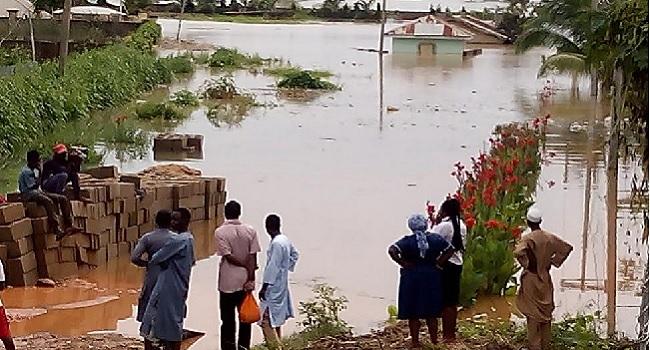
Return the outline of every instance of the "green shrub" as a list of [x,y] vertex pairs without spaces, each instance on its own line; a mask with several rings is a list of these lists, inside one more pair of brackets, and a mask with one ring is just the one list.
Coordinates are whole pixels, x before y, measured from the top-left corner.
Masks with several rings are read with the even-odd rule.
[[10,66],[29,61],[31,60],[31,55],[29,51],[21,47],[16,47],[10,48],[4,47],[0,47],[0,66]]
[[257,55],[247,55],[240,52],[236,49],[232,49],[220,47],[211,55],[208,61],[208,66],[215,68],[229,68],[236,69],[260,66],[263,64],[264,60]]
[[197,96],[192,92],[188,90],[181,90],[174,93],[171,97],[170,102],[175,105],[183,107],[198,106],[199,104],[199,100]]
[[335,90],[339,88],[336,85],[329,82],[321,79],[315,76],[309,71],[297,70],[299,71],[295,71],[287,73],[285,77],[279,81],[277,85],[279,88],[300,89],[325,90]]
[[162,32],[161,28],[154,20],[150,20],[145,22],[141,25],[131,34],[125,38],[124,42],[130,47],[143,51],[149,52],[153,50],[154,45],[158,43],[159,39],[161,38]]
[[138,119],[150,120],[158,118],[171,121],[183,119],[183,114],[176,108],[173,105],[163,102],[158,103],[154,102],[147,102],[139,104],[136,108],[136,115]]
[[343,296],[336,296],[337,289],[326,284],[317,284],[312,288],[316,297],[309,301],[299,303],[299,312],[304,319],[301,323],[305,330],[311,330],[323,328],[337,329],[342,333],[350,332],[350,327],[345,321],[341,319],[340,314],[343,310],[347,309],[347,298]]
[[188,55],[175,55],[177,56],[172,55],[172,56],[161,58],[162,63],[172,72],[176,74],[190,73],[194,71],[194,66],[192,61],[192,57]]
[[235,85],[234,80],[229,77],[220,77],[220,78],[207,81],[204,85],[203,92],[203,97],[207,99],[231,99],[241,94]]
[[262,71],[266,74],[278,77],[285,78],[293,74],[296,74],[305,71],[309,73],[312,77],[317,78],[328,78],[333,76],[332,72],[321,70],[304,70],[299,67],[289,66],[287,67],[279,67],[267,68]]

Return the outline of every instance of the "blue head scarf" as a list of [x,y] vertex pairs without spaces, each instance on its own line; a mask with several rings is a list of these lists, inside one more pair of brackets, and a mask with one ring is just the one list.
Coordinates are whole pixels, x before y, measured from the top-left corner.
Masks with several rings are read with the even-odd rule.
[[420,253],[420,257],[424,258],[429,247],[428,240],[427,241],[426,231],[428,227],[428,220],[424,215],[420,214],[413,214],[408,220],[408,226],[411,231],[415,234],[417,241],[418,248]]

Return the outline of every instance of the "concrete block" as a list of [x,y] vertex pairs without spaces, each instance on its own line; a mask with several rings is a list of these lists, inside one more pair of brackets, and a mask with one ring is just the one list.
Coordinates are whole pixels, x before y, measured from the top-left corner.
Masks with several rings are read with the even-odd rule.
[[34,243],[31,235],[26,237],[22,238],[15,241],[6,242],[5,244],[7,248],[7,254],[9,259],[17,258],[26,254],[34,250]]
[[93,177],[99,179],[113,178],[117,178],[119,175],[118,170],[116,166],[99,166],[101,167],[96,167],[88,169],[87,168],[84,172],[91,175]]
[[0,225],[0,241],[14,241],[28,236],[32,234],[33,232],[31,220],[28,218],[24,218],[7,225]]
[[96,266],[100,266],[105,264],[107,261],[107,247],[103,247],[97,250],[88,250],[87,253],[88,264]]
[[25,217],[25,209],[22,203],[7,203],[0,206],[0,224],[4,225],[9,224]]

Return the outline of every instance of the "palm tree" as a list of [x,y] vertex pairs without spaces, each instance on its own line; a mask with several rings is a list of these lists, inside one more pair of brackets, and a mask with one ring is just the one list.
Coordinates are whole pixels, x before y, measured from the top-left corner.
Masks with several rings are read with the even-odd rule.
[[[517,52],[524,52],[538,46],[543,46],[556,49],[556,54],[544,59],[538,75],[543,75],[553,71],[563,74],[567,73],[571,74],[574,84],[574,91],[577,77],[599,69],[600,58],[598,53],[595,36],[600,35],[605,16],[599,8],[593,6],[592,0],[545,0],[535,9],[536,15],[525,24],[524,30],[515,43]],[[592,86],[597,83],[598,76],[592,76]]]

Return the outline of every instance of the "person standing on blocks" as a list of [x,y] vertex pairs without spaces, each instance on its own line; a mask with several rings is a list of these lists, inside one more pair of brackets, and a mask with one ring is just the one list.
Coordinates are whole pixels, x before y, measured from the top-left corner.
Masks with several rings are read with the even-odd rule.
[[523,270],[516,302],[519,311],[526,316],[527,321],[528,343],[529,350],[550,350],[552,312],[555,308],[553,294],[554,290],[550,272],[551,266],[560,267],[572,251],[573,247],[557,236],[541,229],[542,213],[537,207],[531,206],[527,213],[527,223],[532,232],[523,236],[520,242],[516,245],[514,253]]
[[241,206],[238,202],[230,200],[224,207],[226,222],[215,230],[216,252],[221,258],[219,269],[218,286],[220,300],[221,332],[221,350],[234,350],[249,349],[251,340],[251,324],[239,322],[239,333],[236,341],[236,312],[243,301],[247,293],[253,291],[255,287],[255,272],[257,268],[257,255],[261,250],[257,233],[252,227],[244,224],[239,219],[241,212]]

